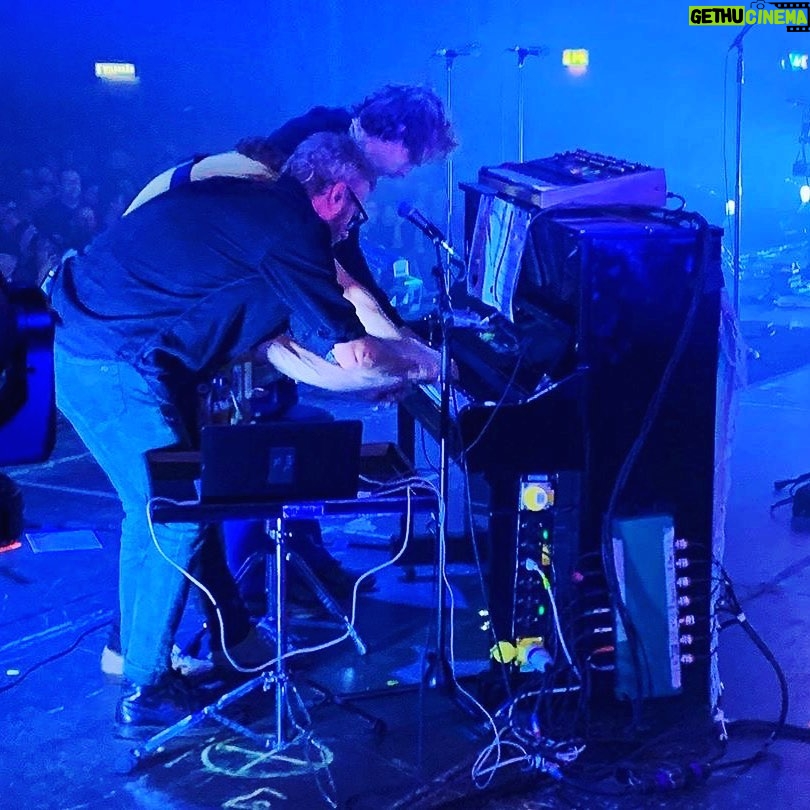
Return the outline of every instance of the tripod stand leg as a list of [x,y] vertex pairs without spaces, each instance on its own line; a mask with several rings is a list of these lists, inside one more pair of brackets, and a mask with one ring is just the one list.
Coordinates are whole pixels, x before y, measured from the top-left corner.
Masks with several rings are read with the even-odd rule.
[[388,730],[385,721],[381,718],[366,711],[355,705],[352,701],[351,697],[344,696],[333,692],[314,680],[307,678],[304,682],[322,696],[324,703],[333,704],[357,716],[366,721],[374,734],[380,737]]
[[367,647],[357,633],[353,625],[340,606],[319,580],[306,562],[297,553],[289,551],[287,555],[287,559],[305,580],[322,605],[336,621],[343,625],[360,655],[366,655]]
[[132,751],[132,757],[137,763],[160,751],[167,742],[197,726],[208,718],[221,723],[219,711],[235,701],[260,687],[264,687],[266,676],[262,674],[241,685],[235,689],[223,695],[215,702],[184,718],[149,738]]

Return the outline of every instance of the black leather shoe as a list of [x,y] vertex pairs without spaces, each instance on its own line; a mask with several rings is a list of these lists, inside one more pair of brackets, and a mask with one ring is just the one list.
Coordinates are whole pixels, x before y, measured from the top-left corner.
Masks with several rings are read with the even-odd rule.
[[201,694],[192,689],[182,676],[171,670],[156,685],[140,686],[126,680],[122,683],[121,694],[115,711],[116,729],[118,735],[127,738],[143,736],[147,733],[171,726],[204,706],[206,702]]

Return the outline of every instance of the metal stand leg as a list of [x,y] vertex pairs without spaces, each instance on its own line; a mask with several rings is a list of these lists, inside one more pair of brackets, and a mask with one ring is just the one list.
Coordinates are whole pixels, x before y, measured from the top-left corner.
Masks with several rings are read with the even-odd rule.
[[[297,552],[289,551],[286,555],[286,561],[293,565],[298,574],[305,580],[308,586],[323,607],[336,622],[344,627],[360,655],[367,654],[367,648],[343,609],[314,573],[306,561]],[[266,572],[270,572],[275,565],[274,556],[259,552],[254,552],[242,563],[234,578],[238,584],[251,569],[261,562],[270,563],[272,558],[272,565],[266,566]],[[195,656],[199,653],[203,636],[209,629],[205,623],[181,652]],[[276,611],[273,603],[274,595],[269,603],[265,598],[264,616],[258,624],[269,625],[269,619],[272,619],[272,626],[268,626],[268,630],[275,633],[275,619]],[[265,595],[273,595],[275,590],[274,579],[266,574]]]
[[[346,695],[333,692],[318,682],[311,679],[304,679],[305,683],[322,696],[322,703],[335,705],[359,717],[366,722],[375,735],[381,738],[387,731],[387,725],[383,719],[355,705],[353,701],[355,697],[365,697],[365,692],[357,695]],[[379,695],[387,695],[386,690],[379,690]]]
[[337,622],[343,625],[360,655],[366,655],[367,647],[357,633],[353,625],[340,606],[323,585],[303,558],[291,550],[286,557],[287,561],[293,565],[297,571],[305,580],[322,605]]
[[[276,696],[276,745],[274,750],[280,750],[287,745],[285,729],[287,702],[287,694],[289,686],[284,655],[286,651],[286,565],[284,519],[280,517],[276,520],[275,541],[275,608],[276,630],[276,658],[274,675]],[[268,520],[267,527],[269,537],[270,522]],[[267,577],[271,578],[271,572],[267,571]]]
[[[286,621],[286,560],[284,519],[280,516],[275,522],[275,530],[271,520],[266,523],[267,535],[274,538],[274,565],[267,566],[267,587],[274,597],[274,613],[276,640],[276,656],[272,672],[264,672],[222,696],[214,703],[187,717],[150,738],[131,753],[136,763],[160,751],[166,743],[209,718],[249,738],[271,752],[281,751],[292,744],[294,738],[288,737],[288,724],[297,732],[303,731],[302,724],[307,724],[309,720],[302,702],[289,677],[284,656],[287,648]],[[275,732],[269,735],[259,734],[221,714],[222,710],[236,701],[260,688],[268,692],[273,686],[275,690]],[[297,707],[302,716],[300,724],[296,719],[289,699],[295,697]]]

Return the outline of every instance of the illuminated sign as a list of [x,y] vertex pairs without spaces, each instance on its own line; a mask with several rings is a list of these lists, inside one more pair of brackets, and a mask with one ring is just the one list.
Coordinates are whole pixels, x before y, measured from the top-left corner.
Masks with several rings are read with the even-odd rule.
[[569,74],[576,76],[581,76],[587,72],[589,63],[589,51],[586,49],[565,49],[562,53],[562,62]]
[[136,74],[135,65],[131,63],[115,62],[95,62],[95,76],[104,81],[126,82],[133,83],[138,81]]
[[586,49],[565,49],[562,53],[562,64],[566,67],[587,67],[589,63],[589,51]]

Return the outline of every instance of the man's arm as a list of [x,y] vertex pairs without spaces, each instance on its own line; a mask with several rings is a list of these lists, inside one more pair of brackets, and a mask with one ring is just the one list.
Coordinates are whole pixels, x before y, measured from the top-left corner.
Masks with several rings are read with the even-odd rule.
[[381,394],[388,394],[401,390],[406,383],[435,381],[439,369],[431,363],[423,363],[403,352],[397,342],[378,339],[370,336],[334,346],[332,354],[337,363],[332,363],[303,348],[286,335],[282,335],[259,346],[257,352],[279,371],[294,380],[327,390],[339,392],[365,392]]
[[344,298],[352,304],[367,333],[379,338],[394,340],[402,339],[401,327],[392,320],[381,307],[375,297],[346,271],[340,262],[335,260],[337,280],[344,292]]
[[[277,176],[261,163],[236,152],[227,152],[204,157],[190,165],[186,182],[198,181],[218,177],[230,177],[261,180],[272,179]],[[153,178],[136,196],[123,214],[124,217],[153,198],[167,191],[172,187],[176,172],[178,167],[174,167]]]
[[275,171],[280,171],[283,165],[301,143],[309,136],[321,132],[348,133],[351,122],[351,113],[346,109],[318,106],[295,118],[291,119],[266,136],[249,137],[241,140],[237,146],[238,151],[260,161]]
[[403,378],[390,374],[379,366],[359,363],[350,358],[353,353],[347,350],[344,354],[338,351],[345,365],[334,364],[303,348],[285,334],[261,345],[258,350],[277,370],[294,380],[327,390],[339,392],[367,392],[384,394],[402,386]]
[[441,359],[439,353],[424,343],[410,330],[405,326],[399,326],[389,319],[374,297],[345,270],[340,263],[336,261],[337,279],[344,291],[344,296],[354,307],[357,315],[368,335],[385,340],[389,351],[395,353],[403,364],[409,364],[420,369],[423,376],[433,379],[438,377]]
[[357,229],[349,233],[347,238],[335,246],[335,256],[354,281],[362,287],[375,300],[380,310],[398,329],[405,324],[396,309],[389,301],[389,297],[376,281],[361,248]]

